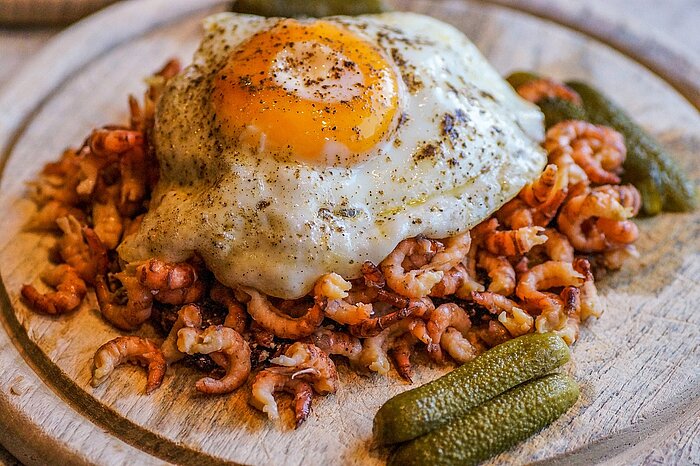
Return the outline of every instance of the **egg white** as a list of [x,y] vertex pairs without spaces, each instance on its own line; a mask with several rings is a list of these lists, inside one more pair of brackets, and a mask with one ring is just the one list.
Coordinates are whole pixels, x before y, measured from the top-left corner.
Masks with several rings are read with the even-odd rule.
[[347,278],[357,278],[362,261],[380,262],[402,239],[418,235],[441,238],[467,230],[490,215],[540,173],[547,158],[536,142],[542,139],[542,115],[536,107],[520,99],[461,32],[437,20],[416,14],[396,12],[378,15],[327,18],[381,48],[402,77],[398,126],[388,139],[376,147],[368,161],[350,168],[325,168],[264,157],[241,150],[217,132],[210,102],[212,81],[232,50],[250,36],[273,25],[278,19],[228,13],[217,14],[205,20],[205,36],[192,64],[167,87],[158,107],[155,142],[162,173],[149,210],[138,232],[125,240],[118,250],[122,259],[131,263],[153,257],[180,262],[198,252],[219,280],[229,286],[246,285],[278,298],[297,298],[309,292],[318,276],[333,271]]

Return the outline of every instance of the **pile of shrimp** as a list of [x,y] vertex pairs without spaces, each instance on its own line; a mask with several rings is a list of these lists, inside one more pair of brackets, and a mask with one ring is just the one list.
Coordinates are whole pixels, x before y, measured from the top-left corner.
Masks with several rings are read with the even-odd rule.
[[[173,60],[152,77],[142,105],[130,96],[131,120],[129,126],[108,126],[93,131],[79,150],[67,150],[58,162],[47,164],[30,189],[39,208],[28,228],[55,231],[60,234],[51,258],[56,264],[40,275],[50,290],[44,293],[30,283],[20,290],[28,305],[38,312],[55,315],[77,310],[92,286],[103,318],[120,330],[132,332],[149,322],[162,331],[164,338],[159,342],[134,335],[120,336],[99,347],[93,357],[93,386],[103,383],[121,362],[141,364],[147,369],[147,394],[161,386],[169,366],[191,363],[208,373],[193,388],[206,395],[229,394],[246,384],[250,385],[250,403],[273,419],[279,418],[278,394],[290,394],[296,427],[308,417],[313,396],[335,393],[339,386],[337,364],[341,359],[360,372],[388,375],[392,368],[409,383],[413,375],[412,356],[421,349],[434,363],[464,363],[506,340],[531,332],[555,332],[571,345],[578,339],[580,322],[602,314],[591,265],[592,261],[614,270],[626,256],[635,254],[636,225],[630,220],[640,209],[640,195],[633,186],[618,184],[626,152],[623,137],[612,129],[580,121],[564,121],[548,130],[543,146],[550,161],[540,176],[487,220],[468,231],[443,239],[416,237],[403,240],[380,264],[363,263],[361,277],[350,281],[332,272],[319,278],[309,296],[298,300],[278,300],[247,287],[230,288],[217,281],[197,255],[183,263],[171,263],[155,258],[139,263],[121,264],[115,251],[123,239],[135,231],[148,207],[150,195],[159,175],[151,140],[156,99],[167,82],[181,67]],[[577,96],[570,89],[550,89],[562,84],[546,81],[522,94],[535,99],[544,94]]]

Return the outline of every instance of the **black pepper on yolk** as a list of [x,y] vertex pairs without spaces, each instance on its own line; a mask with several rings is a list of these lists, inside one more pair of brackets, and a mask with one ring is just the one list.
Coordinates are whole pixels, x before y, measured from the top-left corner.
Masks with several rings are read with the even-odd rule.
[[376,47],[347,30],[325,21],[303,22],[287,18],[271,28],[256,34],[242,44],[232,53],[214,81],[212,100],[222,133],[259,153],[290,158],[298,162],[328,166],[351,166],[367,159],[372,150],[394,127],[398,104],[398,84],[396,72]]

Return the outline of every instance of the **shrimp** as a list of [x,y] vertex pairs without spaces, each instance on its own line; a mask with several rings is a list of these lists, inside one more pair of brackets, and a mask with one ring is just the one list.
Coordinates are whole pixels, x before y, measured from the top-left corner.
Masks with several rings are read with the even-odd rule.
[[105,273],[108,265],[107,251],[93,230],[82,226],[78,220],[72,216],[59,218],[56,222],[63,234],[58,243],[59,252],[63,261],[72,266],[85,282],[92,284],[97,276]]
[[325,315],[331,319],[341,324],[356,325],[371,318],[373,312],[373,308],[372,304],[359,303],[355,304],[351,304],[342,299],[334,299],[332,300],[328,300],[324,308]]
[[489,320],[487,325],[484,327],[473,328],[471,332],[486,344],[490,348],[497,346],[511,339],[511,335],[503,325],[498,320]]
[[414,347],[419,340],[412,333],[405,333],[397,338],[388,352],[392,357],[396,371],[403,379],[412,384],[413,370],[410,360]]
[[142,200],[146,193],[147,180],[148,170],[146,156],[143,147],[136,146],[124,153],[120,159],[121,187],[121,201],[123,204],[129,202],[138,202]]
[[271,363],[287,367],[292,367],[297,370],[291,377],[294,379],[299,378],[310,383],[317,393],[322,394],[335,393],[339,383],[337,371],[335,365],[328,355],[315,345],[308,343],[296,342],[287,348],[283,355],[277,357],[270,360]]
[[383,288],[386,284],[386,280],[381,270],[373,263],[369,261],[365,261],[362,265],[361,270],[365,283],[366,287],[377,288]]
[[327,354],[332,355],[340,355],[346,357],[352,362],[356,362],[362,350],[362,345],[359,339],[342,331],[336,331],[326,328],[320,327],[314,331],[314,333],[302,340],[307,343],[311,343]]
[[295,427],[298,428],[309,415],[313,396],[313,391],[311,385],[303,380],[292,378],[295,369],[287,367],[270,367],[259,372],[255,377],[252,386],[250,404],[268,415],[269,419],[279,419],[279,413],[273,393],[284,390],[294,396]]
[[556,124],[547,131],[544,146],[547,152],[556,156],[562,154],[570,156],[576,164],[581,167],[590,181],[598,184],[619,183],[620,179],[617,175],[626,157],[626,149],[623,136],[611,128],[603,126],[598,126],[584,121],[568,120]]
[[603,306],[598,295],[589,261],[585,259],[576,259],[573,265],[578,272],[585,276],[585,280],[583,284],[580,288],[580,320],[584,321],[591,317],[599,318],[603,312]]
[[247,326],[248,316],[243,305],[236,300],[234,291],[217,282],[210,291],[210,298],[214,301],[225,306],[228,312],[223,325],[232,329],[241,334],[244,332]]
[[152,290],[172,290],[179,289],[191,286],[197,280],[197,274],[195,268],[191,265],[187,263],[170,263],[154,258],[152,258],[145,263],[136,267],[136,275],[141,284]]
[[546,228],[543,233],[547,240],[543,245],[545,252],[550,259],[556,261],[569,262],[573,262],[574,258],[574,249],[567,237],[555,229],[551,228]]
[[108,249],[115,249],[119,243],[124,229],[123,220],[118,210],[111,191],[118,186],[108,187],[103,200],[93,203],[92,208],[93,229],[100,240]]
[[489,284],[488,291],[500,294],[506,296],[510,295],[514,292],[516,284],[516,276],[515,271],[509,261],[504,256],[497,256],[483,250],[479,255],[479,259],[478,266],[486,270],[492,282]]
[[[604,189],[595,188],[588,192],[584,192],[573,197],[566,201],[557,219],[560,231],[565,234],[575,249],[585,252],[591,252],[602,251],[608,248],[609,244],[604,233],[598,227],[596,222],[591,224],[588,219],[606,219],[610,221],[625,223],[624,229],[637,232],[636,225],[626,219],[631,217],[634,211],[633,207],[625,207],[619,202],[615,193],[604,187]],[[609,223],[604,223],[605,228],[613,228]]]
[[370,370],[386,376],[390,368],[388,356],[388,350],[393,347],[397,339],[402,335],[406,333],[411,333],[421,341],[427,344],[431,343],[430,337],[427,334],[426,326],[424,321],[417,317],[408,317],[385,329],[377,335],[366,339],[363,344],[363,349],[359,358],[359,363]]
[[393,291],[407,297],[414,298],[419,298],[427,296],[430,292],[433,286],[441,280],[444,274],[443,270],[433,270],[429,268],[422,268],[406,271],[404,268],[403,263],[406,258],[415,254],[420,245],[419,239],[414,238],[401,241],[391,253],[381,262],[379,266],[385,276],[387,284]]
[[487,250],[492,254],[499,256],[508,256],[521,255],[526,253],[535,246],[546,242],[547,238],[539,235],[540,231],[541,233],[545,229],[539,226],[533,227],[523,227],[516,230],[499,231],[495,231],[487,235],[484,243]]
[[86,219],[84,212],[78,208],[57,200],[50,200],[39,209],[31,218],[26,227],[29,230],[56,230],[58,227],[56,222],[59,218],[71,216],[80,222],[84,222]]
[[171,329],[168,335],[160,347],[166,360],[169,365],[182,359],[185,354],[178,349],[177,344],[179,330],[186,327],[198,329],[202,324],[202,318],[201,311],[197,305],[189,304],[182,307],[178,312],[178,316]]
[[116,154],[122,154],[136,147],[142,146],[144,142],[143,134],[139,131],[135,131],[126,129],[111,129],[104,128],[94,130],[88,139],[88,145],[92,153],[99,156],[108,156]]
[[[470,279],[468,272],[463,264],[459,264],[453,268],[444,272],[442,279],[438,283],[434,285],[430,292],[429,296],[434,297],[444,297],[456,294],[460,297],[465,294],[469,293],[472,289],[465,290],[475,282]],[[478,282],[475,286],[481,286]]]
[[137,328],[150,317],[152,309],[153,297],[150,291],[138,282],[137,278],[124,272],[121,272],[115,275],[122,284],[127,298],[125,304],[119,304],[119,297],[111,293],[104,278],[99,276],[95,283],[95,292],[101,313],[106,320],[122,330],[132,330]]
[[554,295],[540,291],[555,287],[580,286],[584,283],[585,277],[574,269],[571,263],[558,261],[550,261],[534,266],[522,275],[516,289],[516,294],[520,299],[537,308],[544,311],[552,307],[558,307],[558,298]]
[[291,317],[275,307],[270,302],[264,295],[251,288],[242,287],[239,289],[251,297],[247,305],[248,314],[262,327],[271,332],[276,336],[283,338],[294,339],[300,339],[311,335],[321,323],[324,317],[322,307],[320,301],[316,300],[303,316],[299,317]]
[[149,394],[161,385],[167,368],[167,363],[160,349],[150,340],[135,336],[121,336],[109,341],[101,346],[96,352],[93,359],[91,386],[96,387],[103,383],[116,367],[124,362],[135,363],[147,367],[147,376],[146,393]]
[[375,317],[367,319],[357,324],[350,325],[348,329],[352,335],[362,338],[376,336],[386,328],[410,316],[422,316],[435,308],[430,298],[411,299],[385,292],[380,290],[380,299],[398,308],[398,310],[379,317]]
[[473,359],[481,353],[483,349],[473,343],[458,330],[452,327],[448,327],[443,334],[439,345],[449,354],[451,358],[459,364],[463,364]]
[[453,303],[447,303],[439,306],[430,312],[426,326],[430,342],[427,347],[428,354],[436,361],[441,362],[445,359],[442,352],[441,341],[444,333],[448,327],[454,328],[464,334],[471,328],[471,322],[466,312],[459,306]]
[[557,183],[560,178],[560,171],[556,164],[548,164],[540,175],[538,179],[533,182],[526,185],[517,196],[531,207],[535,207],[547,201],[553,190],[557,189]]
[[498,316],[498,320],[508,331],[514,337],[528,333],[532,330],[534,322],[533,317],[523,310],[516,302],[496,293],[490,292],[484,293],[472,293],[473,300],[480,305],[486,308],[492,314]]
[[564,317],[563,324],[558,328],[552,331],[556,334],[560,335],[568,345],[572,345],[577,340],[579,333],[579,329],[581,320],[580,315],[581,310],[580,289],[573,287],[566,287],[561,294],[563,305],[562,313]]
[[140,283],[153,292],[154,299],[162,303],[178,305],[199,301],[205,293],[205,284],[199,280],[195,267],[188,263],[170,263],[153,258],[146,262],[136,267],[136,275]]
[[[210,354],[214,357],[218,352],[225,361],[226,374],[220,379],[216,379],[209,377],[201,378],[196,382],[195,387],[199,392],[207,394],[222,394],[231,393],[245,383],[251,371],[251,352],[248,343],[242,338],[240,334],[231,328],[223,326],[211,326],[204,330],[188,327],[181,328],[178,332],[177,347],[180,352],[190,354]],[[216,357],[215,361],[221,359]]]
[[436,270],[446,272],[460,264],[469,252],[471,244],[471,239],[470,232],[467,231],[439,241],[444,245],[444,250],[437,252],[430,261],[428,265],[431,270]]
[[49,285],[56,288],[56,291],[42,294],[32,285],[23,285],[21,291],[22,296],[27,300],[32,308],[38,311],[51,315],[62,314],[73,310],[79,307],[87,292],[87,288],[85,283],[80,277],[74,268],[66,264],[62,264],[43,273],[41,277],[44,282]]
[[517,87],[516,92],[523,98],[533,103],[536,103],[546,98],[555,98],[571,102],[576,105],[582,104],[580,95],[568,86],[558,81],[548,78],[539,78],[527,82]]

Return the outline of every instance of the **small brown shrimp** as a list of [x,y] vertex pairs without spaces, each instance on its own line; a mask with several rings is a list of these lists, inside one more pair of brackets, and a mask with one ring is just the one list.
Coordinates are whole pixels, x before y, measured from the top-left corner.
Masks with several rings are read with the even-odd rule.
[[31,218],[26,227],[29,230],[35,230],[39,231],[48,230],[54,230],[59,229],[56,220],[60,218],[71,216],[75,218],[80,222],[84,222],[86,219],[85,213],[77,207],[72,206],[56,200],[51,200],[42,206]]
[[207,394],[222,394],[231,393],[245,383],[251,371],[251,352],[248,344],[235,329],[223,326],[211,326],[204,330],[188,327],[181,328],[178,332],[177,347],[180,352],[191,354],[197,353],[214,355],[219,352],[226,361],[226,373],[220,380],[209,377],[201,378],[196,382],[195,387],[199,392]]
[[91,196],[99,185],[101,180],[102,173],[113,164],[117,163],[119,158],[118,154],[100,155],[94,153],[88,149],[81,150],[81,158],[79,168],[79,175],[80,181],[75,188],[76,193],[82,196]]
[[392,358],[397,372],[402,378],[412,384],[413,370],[410,360],[414,347],[419,340],[412,333],[404,333],[395,340],[388,352]]
[[[560,231],[565,234],[576,250],[587,252],[603,251],[610,246],[605,234],[597,227],[599,219],[606,219],[610,221],[624,223],[621,228],[607,222],[603,222],[604,228],[615,229],[614,233],[621,231],[626,233],[637,232],[636,226],[628,226],[633,222],[626,220],[633,215],[633,209],[622,205],[617,199],[615,194],[606,188],[602,189],[594,188],[593,190],[576,195],[566,201],[557,219]],[[595,223],[591,223],[588,219],[596,219]]]
[[526,312],[514,301],[497,293],[489,292],[483,293],[472,293],[474,302],[486,308],[492,314],[498,316],[498,320],[508,331],[514,337],[528,333],[532,330],[534,322],[534,318]]
[[85,282],[92,284],[97,276],[105,273],[108,266],[107,250],[92,229],[85,227],[73,216],[56,219],[57,224],[63,233],[57,244],[59,252],[63,261],[72,266]]
[[326,353],[313,344],[301,342],[296,342],[287,348],[284,354],[270,360],[271,363],[287,367],[292,367],[297,370],[292,376],[293,379],[299,378],[308,382],[312,385],[315,391],[320,394],[335,393],[338,387],[339,381],[336,366]]
[[388,352],[394,345],[396,340],[402,335],[409,332],[428,345],[431,341],[427,334],[426,326],[424,321],[417,317],[408,317],[398,322],[374,336],[364,340],[362,353],[360,354],[359,363],[370,370],[386,376],[391,367],[388,356]]
[[427,266],[436,254],[444,250],[444,246],[440,241],[419,236],[412,239],[415,245],[402,262],[402,267],[405,269],[415,269]]
[[141,284],[153,292],[154,299],[165,304],[181,305],[198,301],[202,298],[206,291],[206,285],[199,280],[194,266],[188,263],[171,263],[154,258],[136,267],[136,276]]
[[122,330],[134,330],[150,318],[152,308],[153,296],[149,290],[139,283],[138,279],[124,272],[121,272],[115,275],[121,283],[126,293],[127,300],[125,304],[121,304],[119,299],[115,294],[111,293],[104,278],[100,276],[95,283],[95,292],[100,310],[102,315],[106,320]]
[[132,148],[122,155],[119,160],[121,177],[121,201],[123,204],[129,202],[138,202],[142,200],[146,194],[147,186],[148,166],[145,152],[142,147],[137,146]]
[[484,244],[487,250],[492,254],[499,256],[508,256],[521,255],[527,253],[535,246],[545,242],[547,238],[539,235],[545,228],[538,226],[533,227],[523,227],[516,230],[494,231],[486,236]]
[[428,354],[435,360],[439,362],[444,361],[444,356],[442,352],[441,341],[444,333],[448,327],[456,328],[460,333],[465,334],[471,327],[471,322],[466,312],[459,305],[452,303],[447,303],[439,306],[430,312],[426,326],[428,335],[430,338],[430,342],[427,347]]
[[324,311],[327,316],[337,322],[343,324],[356,324],[371,317],[373,310],[372,305],[359,302],[348,303],[346,300],[349,296],[352,285],[336,273],[331,273],[323,276],[317,281],[314,287],[314,298],[321,302],[325,300]]
[[386,279],[387,285],[395,292],[410,298],[419,298],[427,296],[430,292],[433,286],[439,282],[442,278],[444,273],[442,270],[433,270],[429,268],[421,268],[405,271],[403,264],[404,260],[409,256],[415,255],[417,250],[420,246],[419,238],[411,238],[401,241],[395,248],[379,265]]
[[194,304],[189,304],[182,307],[178,312],[178,316],[171,329],[168,335],[160,347],[166,360],[169,365],[180,360],[184,357],[185,353],[181,352],[177,347],[178,335],[179,330],[186,327],[193,328],[200,328],[202,324],[202,317],[200,308]]
[[464,265],[460,264],[455,267],[444,272],[441,280],[434,285],[430,292],[430,297],[443,298],[457,293],[464,294],[463,290],[465,286],[469,286],[472,282],[468,280],[469,273]]
[[543,233],[547,240],[543,245],[545,252],[550,259],[556,261],[569,262],[573,262],[575,252],[573,247],[566,236],[562,234],[554,228],[546,228]]
[[579,329],[581,320],[580,315],[581,312],[580,289],[573,287],[566,287],[561,294],[563,305],[562,313],[564,318],[562,323],[557,329],[553,330],[555,334],[561,336],[568,345],[572,345],[578,338],[579,334]]
[[604,309],[597,292],[597,289],[594,282],[594,277],[591,271],[591,266],[588,260],[580,258],[575,260],[573,266],[578,272],[585,276],[585,280],[583,284],[580,288],[580,320],[584,321],[591,317],[600,317]]
[[333,300],[328,300],[323,309],[326,316],[340,324],[355,325],[359,324],[371,318],[373,312],[373,308],[372,304],[359,303],[355,304],[351,304],[342,299],[331,299]]
[[467,231],[439,241],[444,245],[444,250],[437,252],[425,267],[430,267],[430,269],[444,272],[454,268],[462,262],[469,252],[471,244],[471,239],[470,232]]
[[626,157],[626,149],[623,136],[618,132],[608,127],[595,125],[584,121],[574,120],[568,120],[556,124],[547,131],[544,146],[548,153],[555,154],[559,153],[569,155],[583,170],[591,181],[598,184],[619,183],[620,179],[616,174],[620,169]]
[[320,327],[314,331],[314,333],[304,339],[303,342],[311,343],[327,354],[332,355],[340,355],[346,357],[352,362],[356,362],[362,350],[362,345],[359,339],[342,331],[336,331],[331,329]]
[[362,338],[376,336],[385,329],[410,316],[422,316],[434,309],[432,301],[428,298],[407,298],[389,293],[380,290],[380,299],[399,309],[395,311],[378,317],[369,318],[357,324],[349,325],[348,329],[352,335]]
[[513,294],[516,284],[516,275],[512,265],[504,256],[497,256],[482,250],[479,254],[479,260],[478,265],[486,271],[491,280],[487,291],[501,294],[507,296]]
[[201,300],[206,295],[206,284],[200,280],[196,280],[191,286],[172,290],[163,290],[157,291],[154,295],[154,299],[159,302],[166,304],[179,305],[197,302]]
[[574,269],[571,263],[558,261],[548,261],[531,268],[521,276],[518,284],[516,288],[516,295],[528,304],[544,311],[549,308],[558,306],[558,297],[552,295],[552,293],[546,293],[540,290],[546,290],[555,287],[580,286],[584,283],[585,277]]
[[167,363],[160,349],[150,340],[135,336],[120,336],[100,346],[94,355],[93,362],[91,386],[96,387],[103,383],[116,367],[124,362],[135,363],[147,367],[147,376],[146,393],[149,394],[161,385],[167,369]]
[[247,310],[252,319],[265,329],[271,332],[276,336],[281,338],[296,339],[300,339],[311,335],[320,325],[324,316],[320,301],[316,300],[306,313],[300,317],[291,317],[275,307],[264,295],[251,288],[241,287],[241,291],[249,295],[251,299],[247,304]]
[[274,397],[274,393],[284,391],[292,395],[294,399],[295,427],[298,428],[309,415],[313,396],[313,390],[310,384],[304,380],[292,378],[296,368],[282,367],[270,367],[259,372],[255,377],[252,384],[250,404],[268,415],[269,419],[279,419],[278,407]]
[[217,282],[210,291],[210,298],[214,301],[226,307],[228,312],[223,325],[233,329],[241,334],[245,331],[248,321],[248,316],[244,307],[235,297],[235,293],[229,288]]
[[458,330],[452,327],[448,327],[442,336],[440,343],[443,350],[448,353],[453,360],[459,364],[463,364],[473,359],[483,352],[483,348],[471,341]]
[[536,103],[546,98],[555,98],[571,102],[576,105],[582,105],[581,98],[578,93],[565,84],[550,78],[538,78],[527,82],[517,87],[516,92],[523,98],[533,103]]
[[124,222],[118,210],[112,193],[108,192],[119,186],[114,185],[113,187],[107,188],[107,192],[100,201],[93,203],[92,208],[93,229],[100,240],[109,249],[115,249],[120,242],[124,228]]
[[124,129],[105,129],[103,128],[94,130],[88,139],[88,145],[92,153],[99,156],[107,156],[115,154],[122,154],[136,147],[142,146],[144,142],[143,134],[139,131]]
[[366,261],[362,264],[361,271],[365,284],[365,286],[375,288],[383,288],[386,284],[386,280],[382,272],[379,267],[370,261]]
[[197,279],[196,269],[190,263],[170,263],[156,258],[152,258],[145,263],[136,267],[136,275],[141,284],[152,290],[172,290],[184,288],[191,286]]
[[475,336],[486,344],[487,347],[491,348],[499,345],[511,339],[512,337],[506,328],[497,320],[489,320],[487,325],[472,328],[470,334]]
[[73,310],[79,307],[87,292],[87,288],[85,283],[80,277],[74,268],[66,264],[62,264],[43,273],[41,277],[45,283],[55,288],[56,291],[43,294],[38,291],[33,285],[23,285],[21,291],[22,296],[26,299],[32,308],[41,312],[52,315],[62,314]]
[[538,179],[533,182],[528,184],[522,189],[518,195],[518,197],[531,207],[535,207],[547,201],[552,192],[556,187],[560,171],[556,164],[548,164]]

